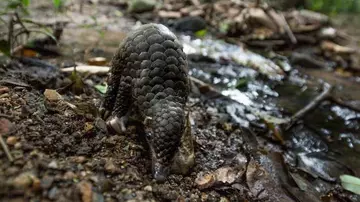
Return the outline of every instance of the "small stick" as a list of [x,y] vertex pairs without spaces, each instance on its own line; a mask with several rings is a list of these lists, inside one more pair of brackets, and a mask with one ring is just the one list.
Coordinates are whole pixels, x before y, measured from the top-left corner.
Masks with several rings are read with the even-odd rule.
[[284,23],[284,27],[285,31],[288,35],[288,36],[293,44],[296,44],[297,42],[297,40],[292,31],[286,19],[283,14],[279,14],[279,16],[280,16]]
[[0,133],[0,143],[6,155],[10,162],[13,162],[13,158],[6,143],[5,142],[2,137]]
[[28,32],[29,32],[27,28],[23,23],[17,12],[14,13],[16,14],[14,14],[16,18],[16,22],[20,24],[21,26],[22,28],[23,26],[23,30],[24,29]]
[[12,39],[14,24],[14,20],[13,15],[10,15],[10,19],[9,26],[8,31],[9,29],[8,37],[8,41],[10,48],[10,53],[12,56]]
[[321,102],[329,98],[332,88],[331,84],[325,83],[323,87],[323,90],[321,94],[314,98],[310,103],[300,110],[290,118],[290,123],[289,121],[287,128],[286,126],[286,130],[290,129],[293,125],[296,122],[318,106]]

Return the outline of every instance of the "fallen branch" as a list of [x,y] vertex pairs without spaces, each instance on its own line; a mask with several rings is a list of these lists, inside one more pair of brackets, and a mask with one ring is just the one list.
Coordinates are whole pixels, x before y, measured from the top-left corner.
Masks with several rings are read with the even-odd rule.
[[284,24],[283,24],[285,31],[287,34],[292,43],[295,44],[297,43],[297,40],[292,31],[290,27],[283,14],[279,14],[280,18],[283,20]]
[[293,115],[290,119],[290,127],[296,122],[318,106],[321,102],[329,98],[332,88],[333,87],[329,84],[325,83],[323,87],[323,89],[322,93],[313,99],[310,103]]

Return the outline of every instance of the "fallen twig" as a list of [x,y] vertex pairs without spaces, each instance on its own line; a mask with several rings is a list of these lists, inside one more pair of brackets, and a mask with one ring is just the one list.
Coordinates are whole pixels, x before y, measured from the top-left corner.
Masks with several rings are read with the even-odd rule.
[[279,14],[279,15],[283,21],[284,22],[283,26],[284,26],[285,31],[293,44],[296,44],[297,42],[297,40],[292,31],[290,27],[283,14]]
[[293,115],[290,119],[290,121],[287,125],[285,130],[287,130],[291,128],[298,120],[302,118],[307,114],[314,109],[323,101],[329,98],[332,88],[331,84],[325,83],[323,87],[323,90],[321,94],[316,97],[308,104],[303,108]]
[[13,158],[6,143],[5,142],[2,137],[0,133],[0,143],[6,155],[10,162],[13,162]]

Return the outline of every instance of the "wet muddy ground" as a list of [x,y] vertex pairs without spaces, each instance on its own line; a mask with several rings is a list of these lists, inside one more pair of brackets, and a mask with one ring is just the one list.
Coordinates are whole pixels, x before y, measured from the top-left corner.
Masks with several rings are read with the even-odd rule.
[[[330,201],[360,201],[360,197],[344,190],[340,185],[339,176],[345,173],[360,177],[360,113],[325,100],[313,111],[283,133],[280,139],[267,129],[268,125],[263,120],[266,114],[268,121],[281,122],[297,112],[321,93],[324,80],[334,86],[333,94],[346,100],[353,106],[360,107],[360,85],[358,79],[341,78],[330,72],[292,67],[284,81],[268,77],[264,69],[262,74],[253,69],[254,65],[245,66],[230,60],[223,60],[225,51],[220,52],[222,59],[217,60],[217,53],[203,57],[195,53],[188,52],[190,75],[213,86],[217,93],[211,90],[209,86],[194,83],[187,107],[190,114],[195,145],[196,164],[188,176],[172,175],[163,185],[152,180],[149,151],[139,128],[130,125],[126,134],[121,135],[111,134],[98,116],[97,108],[103,95],[93,87],[106,81],[106,75],[79,73],[84,82],[84,93],[75,96],[68,87],[70,74],[61,72],[60,68],[70,66],[77,62],[85,63],[90,57],[105,57],[109,61],[118,44],[135,23],[133,19],[122,17],[110,5],[96,8],[87,8],[99,19],[105,19],[99,26],[81,26],[87,14],[73,16],[74,21],[65,29],[61,41],[63,57],[43,59],[51,65],[31,65],[27,62],[14,60],[0,67],[0,122],[2,135],[15,161],[10,162],[4,151],[0,149],[0,201],[7,201],[150,201]],[[45,89],[58,89],[61,95],[52,99],[44,94]],[[233,46],[220,44],[221,50],[233,51]],[[101,18],[103,12],[109,12],[108,18]],[[107,24],[108,31],[98,32]],[[187,41],[194,47],[199,43]],[[46,18],[45,12],[39,18]],[[263,67],[264,63],[256,63]]]

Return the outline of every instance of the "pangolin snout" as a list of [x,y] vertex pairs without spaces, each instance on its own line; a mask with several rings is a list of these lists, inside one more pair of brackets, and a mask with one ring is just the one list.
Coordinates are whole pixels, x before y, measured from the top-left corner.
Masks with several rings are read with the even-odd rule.
[[164,182],[168,176],[170,172],[170,170],[169,166],[165,166],[160,163],[156,162],[154,162],[153,165],[153,176],[156,181],[160,182]]

